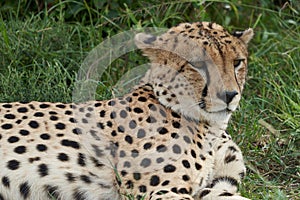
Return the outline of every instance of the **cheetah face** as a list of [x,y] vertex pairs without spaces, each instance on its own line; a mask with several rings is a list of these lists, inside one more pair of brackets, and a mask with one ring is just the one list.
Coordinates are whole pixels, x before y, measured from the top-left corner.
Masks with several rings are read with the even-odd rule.
[[143,82],[149,82],[153,85],[157,96],[161,103],[190,118],[197,120],[206,120],[210,122],[222,121],[226,124],[231,114],[238,106],[244,86],[247,70],[247,45],[253,36],[252,28],[242,32],[237,32],[232,35],[227,32],[223,27],[214,23],[204,22],[200,23],[185,23],[171,29],[166,33],[157,37],[152,35],[141,33],[136,35],[136,44],[149,58],[152,64],[151,68],[143,80]]

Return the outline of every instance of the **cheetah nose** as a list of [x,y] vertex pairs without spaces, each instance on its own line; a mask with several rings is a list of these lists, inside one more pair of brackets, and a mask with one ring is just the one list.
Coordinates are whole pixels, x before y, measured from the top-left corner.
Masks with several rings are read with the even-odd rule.
[[228,105],[238,93],[237,91],[226,91],[225,94],[226,96],[225,101]]

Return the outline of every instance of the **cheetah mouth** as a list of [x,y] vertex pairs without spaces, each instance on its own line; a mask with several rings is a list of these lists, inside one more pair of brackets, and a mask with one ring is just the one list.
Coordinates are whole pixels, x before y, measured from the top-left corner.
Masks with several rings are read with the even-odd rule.
[[234,111],[228,108],[225,108],[225,109],[213,111],[210,111],[206,110],[206,112],[211,113],[225,113],[229,114],[233,112]]
[[[208,113],[227,113],[229,114],[235,111],[238,106],[235,104],[226,104],[222,102],[218,101],[211,102],[208,104],[203,97],[198,103],[198,105],[200,108],[201,109]],[[209,105],[211,106],[208,106]]]
[[[213,106],[208,107],[206,102],[205,98],[207,95],[205,91],[204,95],[202,93],[202,97],[201,99],[198,103],[198,106],[205,111],[209,113],[231,113],[236,110],[236,106],[231,104],[226,104],[218,101],[209,103],[212,104],[216,104]],[[207,86],[204,87],[207,88]],[[207,89],[205,89],[206,92]]]
[[235,109],[231,108],[230,107],[229,105],[225,107],[217,109],[208,109],[205,104],[205,102],[201,102],[200,104],[199,102],[199,107],[205,111],[205,112],[210,113],[226,113],[230,114],[230,113],[234,112]]

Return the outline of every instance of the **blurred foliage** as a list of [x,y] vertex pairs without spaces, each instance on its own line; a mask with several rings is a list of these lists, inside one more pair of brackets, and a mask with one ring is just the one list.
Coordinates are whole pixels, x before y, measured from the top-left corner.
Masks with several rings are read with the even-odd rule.
[[[162,24],[159,20],[167,21],[164,25],[170,26],[174,25],[173,21],[182,21],[179,19],[184,19],[192,21],[204,20],[225,21],[225,25],[231,24],[235,25],[240,24],[241,13],[243,13],[243,21],[250,20],[250,18],[257,18],[261,12],[261,9],[265,9],[277,11],[279,10],[293,12],[291,9],[281,9],[285,7],[293,7],[295,12],[300,9],[300,4],[295,1],[274,0],[270,1],[268,0],[258,1],[246,0],[242,1],[238,0],[205,1],[201,0],[168,0],[164,1],[156,0],[139,1],[127,0],[41,0],[19,0],[17,1],[5,0],[0,1],[0,17],[4,20],[8,20],[14,17],[20,19],[28,18],[32,15],[39,15],[43,18],[48,17],[55,18],[57,21],[74,22],[88,25],[103,26],[110,24],[116,25],[114,28],[121,29],[124,27],[128,27],[139,24],[145,26],[149,24],[158,26]],[[260,9],[255,10],[255,6]],[[169,16],[165,20],[164,16]]]

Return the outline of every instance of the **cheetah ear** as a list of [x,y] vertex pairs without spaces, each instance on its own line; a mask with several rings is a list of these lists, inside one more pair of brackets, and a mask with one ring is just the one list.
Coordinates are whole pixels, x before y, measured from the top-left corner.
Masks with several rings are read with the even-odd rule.
[[151,48],[153,46],[153,42],[155,41],[157,37],[153,35],[144,33],[139,33],[137,34],[136,34],[134,39],[135,41],[136,46],[140,49]]
[[238,38],[244,42],[246,44],[248,44],[252,38],[254,34],[253,30],[254,29],[250,28],[244,31],[237,31],[232,34],[234,36]]
[[[137,47],[143,51],[143,55],[148,57],[151,61],[154,61],[160,58],[160,54],[161,50],[159,48],[159,44],[156,44],[157,37],[153,35],[144,33],[138,33],[137,35],[136,33],[134,40]],[[154,48],[155,47],[157,48]]]

